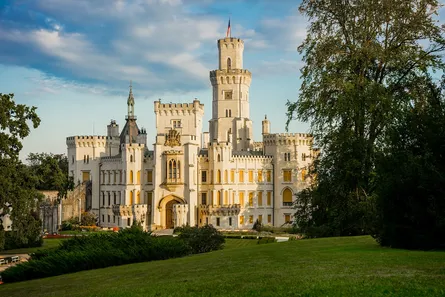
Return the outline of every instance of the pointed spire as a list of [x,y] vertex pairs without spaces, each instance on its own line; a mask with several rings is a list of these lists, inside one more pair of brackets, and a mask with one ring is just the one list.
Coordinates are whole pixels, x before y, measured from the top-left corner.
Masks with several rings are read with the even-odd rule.
[[128,98],[127,102],[128,110],[128,116],[134,116],[134,96],[132,92],[132,81],[130,81],[130,89]]

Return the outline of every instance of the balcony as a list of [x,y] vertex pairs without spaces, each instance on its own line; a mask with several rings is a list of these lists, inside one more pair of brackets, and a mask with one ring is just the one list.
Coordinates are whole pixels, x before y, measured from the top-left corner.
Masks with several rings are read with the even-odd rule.
[[148,205],[146,204],[123,205],[116,204],[112,206],[112,208],[113,214],[117,216],[131,216],[136,215],[137,217],[142,216],[143,216],[148,212],[146,211],[150,211]]
[[231,216],[238,215],[241,209],[241,205],[239,204],[230,204],[228,205],[200,205],[199,207],[199,211],[201,215],[212,216]]

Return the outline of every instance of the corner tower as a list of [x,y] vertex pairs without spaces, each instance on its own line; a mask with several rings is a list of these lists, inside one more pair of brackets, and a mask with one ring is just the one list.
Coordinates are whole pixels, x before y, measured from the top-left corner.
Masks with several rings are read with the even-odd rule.
[[242,39],[230,37],[218,40],[217,44],[219,53],[219,68],[210,72],[210,79],[213,88],[212,117],[210,121],[210,142],[232,142],[234,151],[244,151],[252,148],[253,142],[252,122],[249,118],[249,91],[251,80],[251,73],[247,70],[243,69],[243,59],[244,43]]

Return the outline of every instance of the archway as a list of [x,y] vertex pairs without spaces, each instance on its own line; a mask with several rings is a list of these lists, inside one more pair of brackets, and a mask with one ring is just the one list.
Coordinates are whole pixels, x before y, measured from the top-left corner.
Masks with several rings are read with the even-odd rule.
[[173,206],[176,204],[186,204],[186,203],[182,198],[172,195],[168,195],[163,198],[159,201],[158,208],[160,212],[161,216],[161,220],[160,222],[162,226],[162,228],[169,229],[173,229],[174,227],[174,213]]
[[166,204],[165,213],[165,225],[167,229],[172,229],[174,228],[173,213],[173,205],[177,204],[177,201],[173,200],[171,200]]

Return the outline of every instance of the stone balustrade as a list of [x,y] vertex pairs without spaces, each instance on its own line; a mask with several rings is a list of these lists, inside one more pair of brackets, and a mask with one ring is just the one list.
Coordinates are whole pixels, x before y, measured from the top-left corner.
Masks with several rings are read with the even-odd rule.
[[145,216],[148,210],[148,205],[146,204],[123,205],[122,205],[116,204],[112,206],[113,214],[119,216],[131,216],[135,215],[136,217]]

